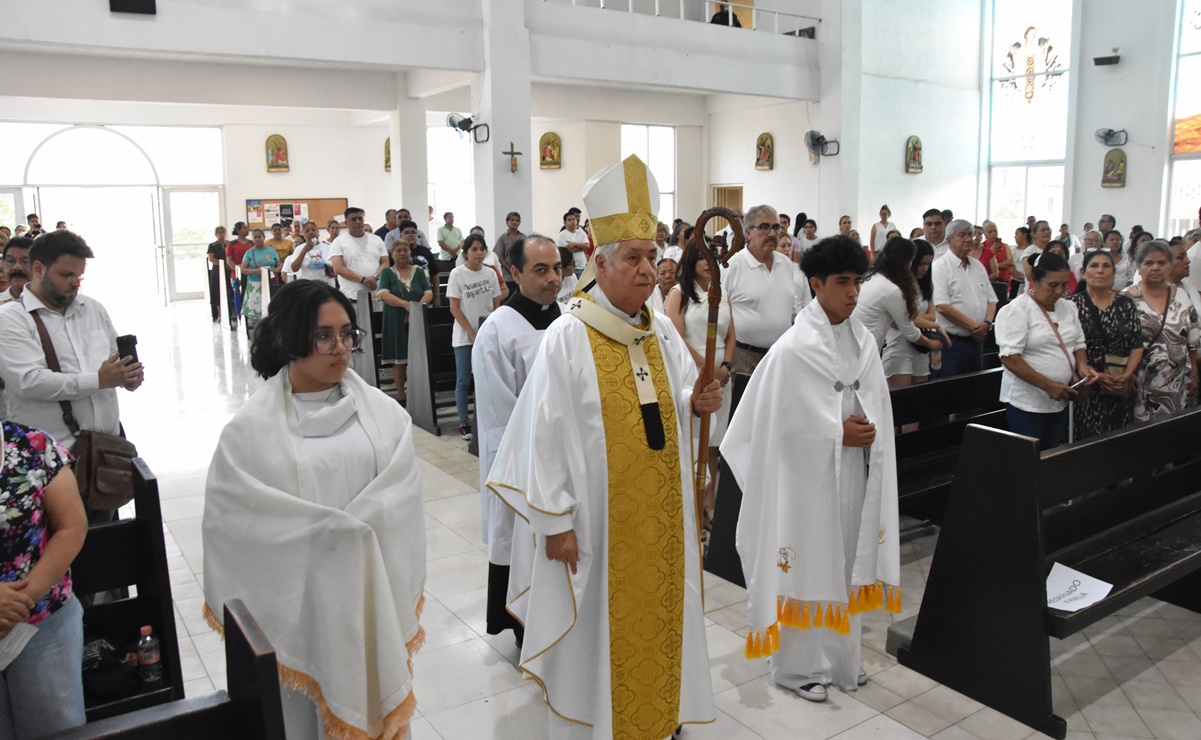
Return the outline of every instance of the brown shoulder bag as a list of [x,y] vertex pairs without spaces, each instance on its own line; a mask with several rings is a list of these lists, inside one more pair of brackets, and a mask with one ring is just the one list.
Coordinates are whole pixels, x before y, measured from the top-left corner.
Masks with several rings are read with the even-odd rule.
[[[69,401],[60,401],[64,421],[76,440],[71,452],[75,458],[74,471],[85,507],[91,510],[111,511],[119,508],[133,499],[133,461],[137,456],[136,446],[123,437],[80,428]],[[49,334],[42,319],[35,311],[31,315],[36,325],[48,368],[61,374],[61,368]]]

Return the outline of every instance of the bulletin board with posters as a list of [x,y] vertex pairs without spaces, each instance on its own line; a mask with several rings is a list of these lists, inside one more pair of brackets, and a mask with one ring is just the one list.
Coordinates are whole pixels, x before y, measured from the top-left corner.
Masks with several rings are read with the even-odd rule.
[[306,221],[315,221],[322,229],[333,218],[344,221],[344,213],[348,206],[348,198],[302,198],[300,199],[264,199],[246,200],[246,222],[249,228],[267,228],[271,225],[280,222],[297,220]]

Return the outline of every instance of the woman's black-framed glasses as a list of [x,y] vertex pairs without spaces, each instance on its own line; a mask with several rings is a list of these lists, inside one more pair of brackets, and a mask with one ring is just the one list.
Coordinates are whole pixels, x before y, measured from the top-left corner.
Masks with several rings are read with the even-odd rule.
[[365,335],[364,331],[356,328],[343,333],[338,337],[319,331],[314,340],[314,346],[316,353],[324,355],[333,354],[339,340],[344,348],[352,351],[359,348]]

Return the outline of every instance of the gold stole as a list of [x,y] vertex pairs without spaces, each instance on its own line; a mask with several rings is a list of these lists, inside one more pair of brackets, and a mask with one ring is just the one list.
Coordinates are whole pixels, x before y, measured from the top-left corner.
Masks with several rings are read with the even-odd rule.
[[661,450],[652,450],[647,443],[639,394],[628,348],[589,325],[588,335],[598,375],[608,465],[609,537],[609,613],[613,738],[634,740],[669,737],[678,725],[683,641],[683,611],[685,592],[685,548],[681,478],[675,407],[657,337],[653,333],[642,343],[651,373],[667,442]]

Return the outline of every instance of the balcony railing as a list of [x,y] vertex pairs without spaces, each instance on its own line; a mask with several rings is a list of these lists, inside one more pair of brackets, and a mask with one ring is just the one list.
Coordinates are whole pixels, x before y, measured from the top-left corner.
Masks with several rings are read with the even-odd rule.
[[820,18],[770,9],[764,9],[737,2],[718,2],[714,0],[542,0],[547,2],[605,9],[638,14],[720,24],[734,27],[737,19],[743,29],[800,37],[815,38],[817,25],[821,23]]

